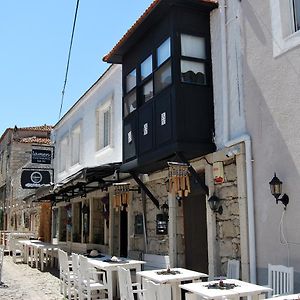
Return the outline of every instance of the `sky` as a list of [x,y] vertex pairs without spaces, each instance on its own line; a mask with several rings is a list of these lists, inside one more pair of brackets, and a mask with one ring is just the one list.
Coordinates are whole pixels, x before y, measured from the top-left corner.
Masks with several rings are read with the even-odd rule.
[[[55,125],[59,119],[59,114],[72,29],[77,0],[3,0],[0,4],[0,124],[0,137],[8,127],[23,127],[43,125]],[[103,56],[109,52],[151,3],[154,0],[80,0],[69,70],[68,81],[66,87],[62,115],[68,110],[101,75],[110,65],[102,61]]]

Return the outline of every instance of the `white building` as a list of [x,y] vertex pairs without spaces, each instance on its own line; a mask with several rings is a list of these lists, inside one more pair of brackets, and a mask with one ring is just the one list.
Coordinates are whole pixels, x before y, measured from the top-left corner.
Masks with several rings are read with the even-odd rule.
[[107,244],[108,218],[105,203],[109,200],[105,185],[101,178],[114,173],[114,165],[122,162],[121,123],[121,67],[117,65],[112,65],[107,70],[58,122],[53,128],[52,137],[56,153],[54,162],[55,176],[54,186],[50,188],[53,193],[58,194],[53,211],[53,237],[70,249],[74,249],[83,252],[88,249],[97,248],[107,252]]

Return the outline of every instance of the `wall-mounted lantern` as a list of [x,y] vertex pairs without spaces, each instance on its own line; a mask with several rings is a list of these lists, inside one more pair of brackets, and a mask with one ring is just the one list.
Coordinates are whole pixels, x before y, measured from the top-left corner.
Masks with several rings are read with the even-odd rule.
[[208,199],[208,203],[212,211],[217,213],[221,214],[223,213],[223,209],[221,203],[221,199],[216,196],[217,195],[213,195]]
[[288,203],[289,203],[289,199],[288,195],[284,194],[283,194],[281,198],[278,198],[281,196],[282,192],[282,183],[276,175],[276,173],[274,173],[274,176],[270,182],[269,182],[271,194],[275,197],[276,201],[276,203],[277,205],[279,200],[280,201],[285,205],[285,209]]
[[161,213],[156,215],[156,234],[161,235],[163,235],[168,234],[168,230],[169,212],[169,207],[167,203],[165,202],[161,207]]
[[135,234],[142,234],[144,233],[143,216],[142,214],[138,214],[136,215],[135,216],[135,221],[134,226]]

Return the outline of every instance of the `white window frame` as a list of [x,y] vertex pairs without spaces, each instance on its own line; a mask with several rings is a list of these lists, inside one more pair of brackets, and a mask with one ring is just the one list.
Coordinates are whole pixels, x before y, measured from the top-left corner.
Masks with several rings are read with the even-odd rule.
[[[68,134],[63,135],[59,141],[59,152],[58,167],[59,173],[61,173],[67,170],[68,165],[69,149],[69,138]],[[63,146],[64,144],[65,146],[65,147]],[[64,148],[66,149],[63,149]],[[64,150],[66,151],[63,151]]]
[[[77,164],[80,164],[81,160],[81,126],[82,128],[81,123],[77,124],[72,128],[71,135],[71,165],[73,166]],[[76,153],[75,151],[75,147],[78,147],[78,152]],[[75,153],[76,154],[76,158],[75,155]],[[76,142],[76,146],[75,144]]]
[[293,0],[269,0],[270,4],[271,12],[273,40],[273,56],[276,57],[292,49],[300,44],[300,30],[296,31],[295,30],[294,16],[293,5]]
[[[96,151],[101,151],[101,150],[113,147],[113,142],[112,144],[113,138],[113,132],[112,128],[113,120],[113,114],[112,99],[111,99],[107,101],[103,104],[104,105],[99,106],[96,111]],[[109,111],[110,111],[109,134],[109,140],[107,144],[105,146],[104,141],[104,114],[108,112]]]

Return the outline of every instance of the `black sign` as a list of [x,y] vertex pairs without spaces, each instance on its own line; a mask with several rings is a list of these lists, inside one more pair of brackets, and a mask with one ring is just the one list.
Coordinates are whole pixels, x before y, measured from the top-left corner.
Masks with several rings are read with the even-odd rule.
[[51,175],[49,170],[44,170],[46,171],[40,170],[24,170],[21,175],[21,185],[23,189],[33,189],[41,187],[44,184],[49,184],[51,181]]
[[51,164],[51,160],[52,154],[51,150],[44,150],[36,149],[32,149],[32,163],[47,164]]

